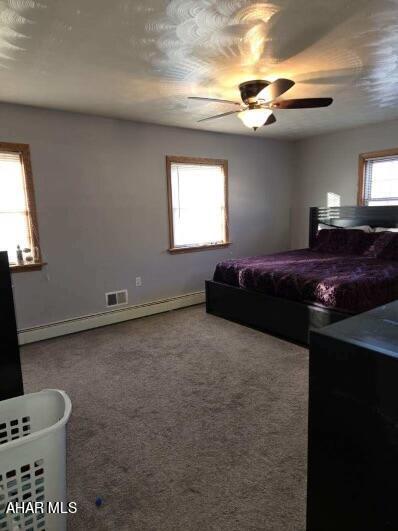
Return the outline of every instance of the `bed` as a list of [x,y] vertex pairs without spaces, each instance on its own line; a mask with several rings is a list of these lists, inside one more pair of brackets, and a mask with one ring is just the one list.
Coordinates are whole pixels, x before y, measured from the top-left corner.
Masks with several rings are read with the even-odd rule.
[[[396,253],[398,234],[383,232],[376,233],[357,230],[358,226],[382,227],[386,229],[398,227],[398,206],[380,206],[376,207],[350,207],[310,208],[309,248],[270,255],[245,258],[220,262],[216,267],[213,280],[206,282],[206,306],[207,312],[278,335],[299,343],[308,344],[309,330],[330,324],[389,302],[398,298],[398,256],[378,251],[383,241],[387,241]],[[319,231],[320,226],[331,230]]]

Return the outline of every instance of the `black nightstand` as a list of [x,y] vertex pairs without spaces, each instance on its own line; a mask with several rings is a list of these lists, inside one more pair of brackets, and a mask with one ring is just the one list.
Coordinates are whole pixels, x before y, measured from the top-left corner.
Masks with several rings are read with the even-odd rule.
[[17,331],[15,317],[10,271],[7,254],[6,252],[0,252],[0,401],[18,396],[24,394],[19,352]]
[[398,531],[398,301],[310,333],[309,420],[307,523],[307,531]]

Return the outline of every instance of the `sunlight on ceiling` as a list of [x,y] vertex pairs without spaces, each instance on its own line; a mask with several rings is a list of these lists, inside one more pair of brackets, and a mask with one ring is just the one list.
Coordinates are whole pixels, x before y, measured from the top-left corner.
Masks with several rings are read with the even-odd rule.
[[[206,130],[276,137],[295,138],[398,117],[398,2],[394,0],[276,0],[272,2],[256,2],[245,0],[149,0],[143,1],[109,0],[0,0],[0,100]],[[198,119],[230,110],[228,105],[187,101],[191,95],[239,100],[238,83],[252,79],[275,80],[278,76],[292,79],[297,83],[284,97],[334,97],[331,108],[304,110],[276,110],[277,123],[252,133],[234,115],[198,125]]]

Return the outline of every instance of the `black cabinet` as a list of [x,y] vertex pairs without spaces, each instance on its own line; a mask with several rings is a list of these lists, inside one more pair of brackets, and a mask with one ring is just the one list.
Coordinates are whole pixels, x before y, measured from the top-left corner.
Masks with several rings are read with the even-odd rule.
[[398,479],[398,301],[340,322],[311,333],[310,347],[309,414],[307,531],[371,531],[398,530],[398,516],[396,486]]
[[23,394],[23,386],[16,325],[12,290],[8,258],[6,252],[0,252],[0,400],[11,398]]

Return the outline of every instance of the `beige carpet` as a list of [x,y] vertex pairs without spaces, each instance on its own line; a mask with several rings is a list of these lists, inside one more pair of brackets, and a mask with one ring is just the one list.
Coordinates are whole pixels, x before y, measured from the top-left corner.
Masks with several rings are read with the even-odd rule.
[[[71,397],[74,409],[69,427],[68,468],[69,499],[78,502],[78,514],[69,517],[69,530],[206,531],[229,531],[233,530],[302,531],[305,527],[307,398],[308,352],[303,348],[207,314],[202,306],[198,306],[22,347],[23,372],[26,392],[52,387],[64,389]],[[95,505],[96,495],[104,498],[104,505],[98,509]]]

